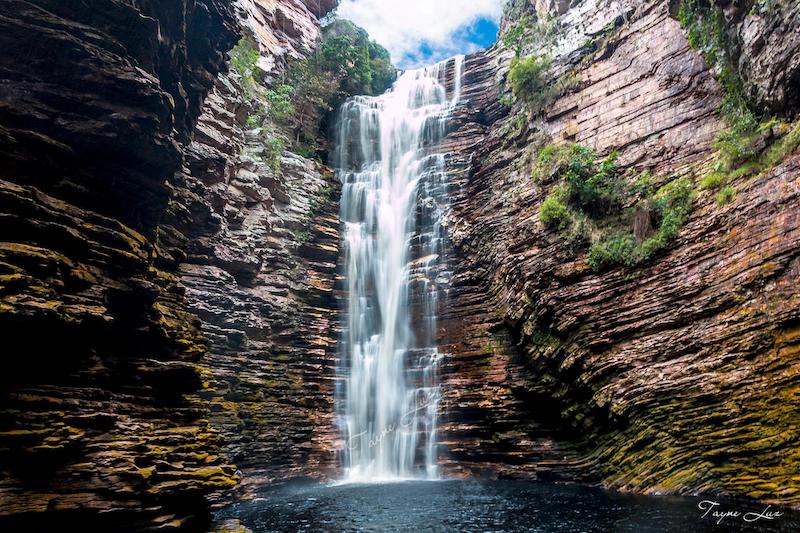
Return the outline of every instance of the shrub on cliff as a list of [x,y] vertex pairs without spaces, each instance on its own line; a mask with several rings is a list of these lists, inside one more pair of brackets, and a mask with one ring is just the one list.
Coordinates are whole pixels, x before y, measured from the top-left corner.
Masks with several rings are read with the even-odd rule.
[[[622,179],[616,165],[616,153],[612,153],[598,163],[595,151],[577,144],[545,146],[540,152],[532,174],[539,183],[556,182],[555,187],[540,207],[540,219],[547,228],[555,230],[572,246],[580,248],[591,242],[586,260],[595,272],[614,265],[634,266],[648,259],[675,239],[691,213],[694,191],[692,183],[686,178],[674,179],[654,192],[649,173],[643,174],[630,185]],[[623,209],[623,205],[632,205],[631,209]]]
[[544,108],[553,98],[555,90],[549,79],[552,61],[549,57],[530,56],[523,58],[513,58],[509,75],[509,79],[514,96],[528,104],[533,112],[537,112]]
[[683,177],[671,181],[652,195],[644,199],[639,205],[648,206],[645,214],[656,221],[655,233],[640,240],[634,231],[622,231],[603,237],[592,244],[589,250],[587,262],[594,271],[600,271],[607,267],[618,265],[635,266],[649,259],[657,252],[667,247],[678,235],[682,226],[686,223],[691,212],[695,189],[687,178]]
[[587,257],[587,261],[593,271],[599,271],[608,266],[618,264],[629,266],[635,265],[638,261],[637,254],[637,244],[634,235],[630,233],[618,233],[609,237],[603,242],[593,243],[590,247]]
[[735,198],[736,194],[736,189],[731,186],[725,186],[718,192],[715,198],[717,205],[721,207],[728,204]]
[[517,56],[535,46],[540,51],[552,48],[555,43],[556,32],[558,25],[556,17],[550,16],[540,17],[537,13],[524,9],[527,13],[509,17],[516,22],[508,27],[502,34],[500,39],[505,47],[515,51]]
[[541,150],[533,171],[533,177],[541,180],[546,177],[562,180],[566,186],[564,196],[571,205],[589,215],[597,217],[609,213],[618,207],[620,185],[617,174],[616,161],[617,153],[612,153],[598,164],[596,163],[597,155],[592,149],[576,144],[567,145],[548,145]]
[[267,112],[268,116],[278,123],[283,124],[292,118],[296,112],[296,108],[293,102],[294,95],[297,90],[292,85],[282,84],[274,88],[265,91],[264,95],[267,106]]
[[544,201],[540,209],[540,220],[545,226],[551,229],[563,230],[567,229],[571,220],[571,215],[568,207],[563,200],[563,194],[560,192],[553,192]]
[[260,55],[256,45],[250,38],[242,38],[234,47],[230,52],[231,64],[233,71],[239,75],[242,87],[247,94],[252,90],[258,80],[256,78],[258,70],[257,66]]

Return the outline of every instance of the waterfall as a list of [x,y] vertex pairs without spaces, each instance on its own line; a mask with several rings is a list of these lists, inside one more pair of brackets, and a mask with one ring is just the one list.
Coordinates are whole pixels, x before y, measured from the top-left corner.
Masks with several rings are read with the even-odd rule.
[[[442,212],[447,203],[445,154],[430,151],[445,134],[449,117],[461,96],[464,55],[426,68],[404,72],[386,94],[376,97],[353,97],[342,106],[338,128],[337,167],[343,185],[341,205],[342,237],[345,260],[346,317],[341,340],[341,368],[344,379],[337,389],[337,409],[344,439],[344,464],[348,481],[366,481],[437,477],[436,427],[441,395],[437,372],[441,356],[435,344],[440,287],[449,280],[443,250]],[[445,79],[450,68],[454,73],[449,95]]]

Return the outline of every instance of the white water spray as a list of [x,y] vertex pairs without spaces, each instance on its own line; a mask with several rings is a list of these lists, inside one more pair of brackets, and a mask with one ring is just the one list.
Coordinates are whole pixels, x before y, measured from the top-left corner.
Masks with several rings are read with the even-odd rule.
[[[347,481],[371,481],[437,477],[436,427],[441,394],[438,382],[438,364],[441,358],[435,342],[440,285],[448,281],[443,256],[442,210],[446,202],[445,155],[429,150],[444,136],[451,111],[460,100],[464,60],[463,55],[430,67],[403,73],[388,93],[378,97],[354,97],[343,105],[338,134],[338,167],[343,186],[341,206],[347,299],[346,320],[342,338],[342,358],[346,379],[337,393],[341,425],[345,438],[344,460]],[[446,73],[452,68],[454,73],[449,95],[445,85]]]

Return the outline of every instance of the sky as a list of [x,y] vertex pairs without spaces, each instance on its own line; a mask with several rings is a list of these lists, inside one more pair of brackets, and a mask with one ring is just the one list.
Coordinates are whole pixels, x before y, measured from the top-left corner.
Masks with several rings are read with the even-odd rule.
[[337,11],[339,17],[350,20],[367,31],[374,40],[388,49],[396,66],[402,69],[408,69],[434,63],[457,54],[467,54],[489,46],[495,41],[504,0],[342,0]]

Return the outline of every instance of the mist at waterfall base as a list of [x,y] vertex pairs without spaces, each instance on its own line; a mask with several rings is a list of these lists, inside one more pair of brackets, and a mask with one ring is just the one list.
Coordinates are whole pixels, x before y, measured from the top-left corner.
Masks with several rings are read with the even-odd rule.
[[337,409],[344,441],[342,456],[346,482],[437,478],[436,430],[441,396],[437,375],[441,355],[435,341],[441,286],[448,282],[441,218],[447,204],[447,180],[444,155],[430,148],[445,136],[449,114],[459,102],[464,55],[441,63],[401,74],[389,92],[377,97],[353,97],[341,107],[335,159],[342,184],[341,212],[346,302],[340,346],[340,375],[344,378],[337,391]]

